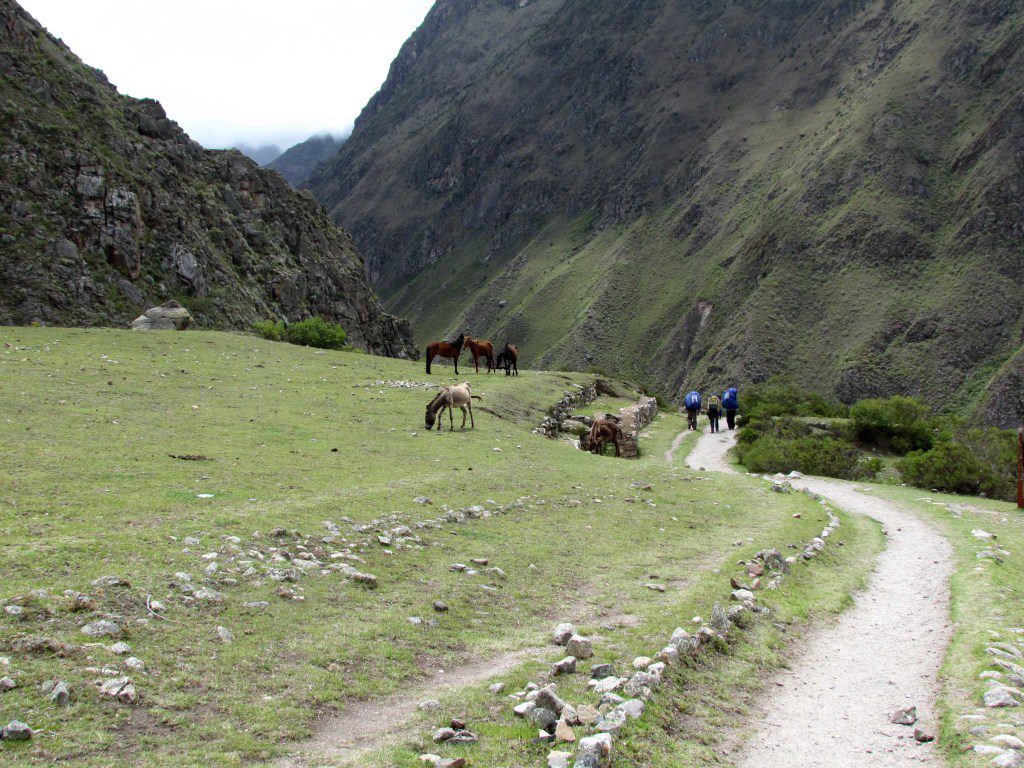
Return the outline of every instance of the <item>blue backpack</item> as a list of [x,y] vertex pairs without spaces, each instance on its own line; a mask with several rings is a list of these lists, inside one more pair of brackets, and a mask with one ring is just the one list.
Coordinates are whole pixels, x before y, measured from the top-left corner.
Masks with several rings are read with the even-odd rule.
[[695,391],[692,391],[685,396],[684,401],[686,409],[691,410],[699,410],[701,406],[701,396],[699,392]]
[[723,395],[722,401],[723,403],[723,407],[728,410],[734,410],[738,409],[738,392],[737,388],[729,388]]

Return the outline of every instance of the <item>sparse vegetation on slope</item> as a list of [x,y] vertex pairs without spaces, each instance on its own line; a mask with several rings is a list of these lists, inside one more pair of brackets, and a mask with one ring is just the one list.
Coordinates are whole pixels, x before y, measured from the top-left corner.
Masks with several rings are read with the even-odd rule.
[[364,110],[348,143],[308,183],[336,220],[350,228],[367,257],[369,271],[389,306],[410,316],[422,341],[456,329],[521,343],[527,363],[586,370],[592,364],[675,397],[682,387],[742,384],[784,372],[845,402],[904,393],[1005,426],[1024,418],[1020,341],[1024,312],[1020,239],[1020,91],[1024,76],[1020,5],[1002,0],[956,3],[827,0],[819,3],[646,2],[640,5],[609,0],[475,1],[437,4],[397,58],[387,82]]

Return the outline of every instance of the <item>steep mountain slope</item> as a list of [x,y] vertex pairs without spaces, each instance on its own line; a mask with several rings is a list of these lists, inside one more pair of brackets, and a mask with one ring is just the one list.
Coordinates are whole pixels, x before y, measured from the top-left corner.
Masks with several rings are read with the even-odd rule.
[[175,297],[188,307],[201,325],[240,328],[267,317],[298,319],[313,314],[342,323],[356,344],[382,354],[415,355],[407,324],[385,313],[366,282],[363,262],[347,234],[334,227],[310,196],[293,192],[278,174],[263,170],[236,151],[205,151],[168,119],[158,102],[122,97],[99,71],[88,67],[11,0],[0,1],[0,323],[123,324],[154,303]]
[[[393,64],[389,79],[363,112],[348,143],[308,184],[336,220],[352,230],[385,301],[414,320],[423,338],[458,329],[522,343],[527,360],[549,365],[598,366],[674,393],[681,385],[720,386],[787,372],[846,399],[904,391],[956,407],[981,404],[989,379],[1021,346],[1024,321],[1024,214],[1022,210],[1024,143],[1024,1],[948,3],[931,0],[532,0],[440,0]],[[1024,417],[1019,385],[1003,406]]]
[[318,165],[334,157],[344,143],[345,138],[328,135],[317,135],[295,145],[264,166],[277,171],[293,186],[301,186],[312,174]]

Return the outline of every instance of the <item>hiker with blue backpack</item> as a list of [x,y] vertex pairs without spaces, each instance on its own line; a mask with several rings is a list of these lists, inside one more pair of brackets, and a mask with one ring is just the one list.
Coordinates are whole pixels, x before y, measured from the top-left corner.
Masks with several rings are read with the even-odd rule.
[[702,402],[700,393],[696,391],[692,391],[684,396],[684,405],[687,413],[689,429],[693,430],[697,430],[697,420],[701,407]]
[[736,425],[736,417],[738,409],[738,392],[737,388],[733,387],[726,390],[723,394],[722,401],[722,405],[725,411],[727,424],[729,430],[734,430]]

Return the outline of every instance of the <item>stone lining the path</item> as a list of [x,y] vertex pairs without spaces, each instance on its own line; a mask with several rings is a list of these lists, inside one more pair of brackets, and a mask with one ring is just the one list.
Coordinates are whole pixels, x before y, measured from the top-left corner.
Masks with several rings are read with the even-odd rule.
[[[731,578],[727,609],[720,602],[714,605],[709,624],[702,624],[694,634],[681,627],[676,629],[660,651],[633,659],[628,673],[617,675],[614,665],[605,663],[591,665],[589,685],[597,704],[568,702],[557,696],[557,683],[529,683],[524,690],[509,695],[515,715],[531,722],[538,727],[538,739],[562,747],[550,752],[546,761],[550,768],[594,768],[605,768],[610,765],[615,737],[629,721],[643,717],[646,706],[665,682],[665,670],[680,663],[683,657],[695,657],[718,648],[729,634],[747,628],[744,617],[754,614],[767,614],[769,609],[757,603],[757,592],[766,589],[777,590],[797,563],[812,560],[825,550],[829,539],[841,524],[827,501],[815,494],[806,492],[821,504],[829,519],[828,525],[804,546],[799,555],[783,556],[777,548],[759,551],[751,562],[740,562],[746,572],[745,578]],[[570,623],[558,625],[554,632],[554,644],[565,646],[567,656],[553,665],[549,677],[577,673],[581,662],[594,656],[592,640],[579,635]],[[436,755],[422,755],[422,761],[447,768],[456,768]],[[450,729],[442,729],[434,733],[435,741],[445,742]],[[577,741],[577,730],[588,734]],[[575,752],[567,751],[575,743]]]

